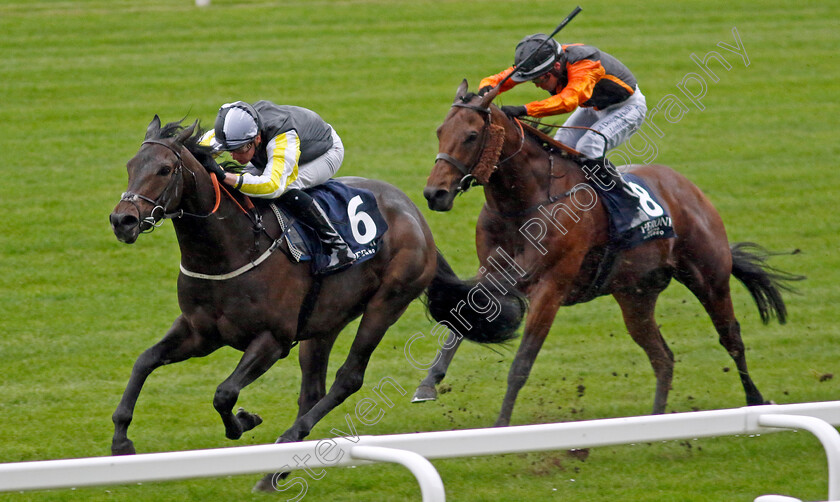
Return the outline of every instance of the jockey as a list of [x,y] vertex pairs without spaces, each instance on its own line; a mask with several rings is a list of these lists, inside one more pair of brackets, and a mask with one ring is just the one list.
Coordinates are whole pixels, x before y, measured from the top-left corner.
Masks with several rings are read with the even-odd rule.
[[324,212],[311,196],[302,190],[324,183],[336,174],[343,160],[344,148],[341,140],[332,127],[313,111],[300,107],[276,104],[262,99],[253,105],[240,101],[222,105],[216,118],[214,130],[208,131],[200,140],[200,144],[212,146],[215,152],[229,151],[234,160],[246,167],[241,174],[227,173],[213,161],[208,167],[220,180],[249,196],[279,200],[295,218],[316,231],[331,259],[328,269],[338,269],[353,262],[357,257],[333,226]]
[[622,184],[620,176],[615,168],[605,156],[606,152],[620,145],[642,126],[647,110],[646,101],[629,69],[612,56],[590,45],[578,44],[560,45],[542,33],[524,37],[515,48],[515,66],[483,79],[479,85],[479,94],[483,94],[514,72],[499,90],[504,92],[523,82],[533,81],[536,86],[552,94],[549,98],[519,106],[503,106],[502,110],[510,117],[529,116],[542,117],[572,112],[563,126],[587,127],[593,130],[564,128],[558,129],[555,139],[578,150],[584,156],[583,169],[587,176],[605,189],[613,188],[611,181]]

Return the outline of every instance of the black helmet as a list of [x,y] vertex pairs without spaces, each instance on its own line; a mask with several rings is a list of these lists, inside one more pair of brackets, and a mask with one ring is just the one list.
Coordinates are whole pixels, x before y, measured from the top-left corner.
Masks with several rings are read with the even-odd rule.
[[261,127],[261,121],[258,114],[251,105],[242,101],[223,104],[219,111],[214,125],[216,141],[221,145],[221,149],[229,151],[239,148],[251,142],[259,134]]
[[523,82],[532,80],[544,74],[550,70],[557,59],[558,53],[560,48],[558,43],[544,34],[535,34],[523,38],[518,44],[515,51],[515,61],[516,69],[510,79],[516,82]]

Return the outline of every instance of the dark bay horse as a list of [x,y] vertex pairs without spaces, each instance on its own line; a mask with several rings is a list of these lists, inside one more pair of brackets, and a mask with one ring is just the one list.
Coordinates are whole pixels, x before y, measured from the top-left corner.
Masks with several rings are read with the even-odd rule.
[[[136,448],[126,435],[141,388],[152,371],[161,366],[208,354],[225,345],[243,351],[241,360],[231,375],[219,385],[212,402],[223,421],[227,438],[236,439],[262,421],[258,415],[240,409],[235,415],[233,409],[241,390],[266,372],[278,360],[287,356],[294,343],[299,341],[299,359],[302,375],[298,414],[294,424],[279,437],[278,442],[303,440],[319,420],[361,387],[370,356],[390,326],[397,321],[412,300],[424,293],[452,285],[465,287],[438,252],[430,231],[421,213],[402,191],[384,182],[359,178],[341,178],[345,184],[372,190],[388,227],[375,257],[336,274],[314,278],[307,263],[295,263],[277,251],[248,272],[233,274],[265,253],[282,233],[271,209],[262,208],[264,230],[256,230],[241,194],[227,192],[199,162],[211,152],[197,144],[201,132],[197,123],[185,128],[174,122],[162,127],[156,115],[137,154],[127,164],[129,186],[109,218],[117,239],[129,244],[166,218],[172,219],[180,248],[182,271],[178,278],[178,299],[181,312],[162,339],[138,357],[119,405],[113,415],[115,430],[112,443],[112,454],[134,454]],[[352,319],[362,317],[348,356],[327,393],[326,384],[328,357],[338,334]],[[509,308],[511,330],[520,324],[523,310]],[[259,488],[272,488],[263,478]]]
[[[490,290],[515,286],[527,296],[530,305],[521,342],[509,372],[507,390],[496,426],[509,425],[516,396],[525,383],[559,308],[611,293],[618,303],[631,338],[646,352],[657,380],[652,413],[664,413],[673,376],[674,358],[657,325],[654,314],[657,298],[674,277],[697,297],[712,320],[720,342],[736,363],[748,406],[766,403],[748,374],[743,343],[730,296],[730,275],[740,280],[752,294],[765,324],[774,316],[784,324],[787,312],[779,289],[787,289],[784,281],[801,279],[767,266],[762,248],[748,243],[729,245],[722,220],[710,201],[694,184],[670,168],[659,165],[632,166],[626,170],[644,179],[671,217],[676,237],[649,241],[637,247],[619,251],[604,275],[608,243],[608,216],[578,165],[567,155],[543,147],[543,143],[492,104],[496,90],[480,96],[467,92],[467,81],[462,83],[444,123],[437,130],[440,152],[423,191],[431,210],[450,211],[456,194],[468,188],[471,177],[483,185],[486,201],[477,222],[476,237],[480,279]],[[450,323],[457,328],[415,394],[414,402],[433,399],[462,336],[480,342],[499,342],[499,337],[471,328],[451,314]],[[509,259],[506,272],[497,266],[506,255]],[[596,277],[605,278],[596,290],[591,286]],[[443,315],[443,309],[430,304],[430,311]]]

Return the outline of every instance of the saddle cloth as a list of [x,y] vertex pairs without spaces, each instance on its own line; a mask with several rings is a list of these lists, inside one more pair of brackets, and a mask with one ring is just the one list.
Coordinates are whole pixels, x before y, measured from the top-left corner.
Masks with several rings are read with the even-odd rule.
[[630,197],[615,190],[609,191],[604,190],[595,183],[591,184],[603,202],[610,219],[610,240],[619,249],[629,249],[651,240],[676,237],[671,218],[655,195],[641,178],[633,174],[623,173],[622,177],[628,189],[635,195]]
[[[334,227],[357,256],[354,266],[373,257],[378,250],[382,235],[387,231],[388,226],[380,212],[375,197],[371,191],[346,185],[336,180],[330,180],[325,183],[305,190],[318,204],[327,215]],[[290,217],[283,207],[272,202],[271,206],[281,224],[292,259],[299,262],[311,261],[313,274],[321,274],[329,263],[330,257],[323,252],[320,239],[315,231]]]

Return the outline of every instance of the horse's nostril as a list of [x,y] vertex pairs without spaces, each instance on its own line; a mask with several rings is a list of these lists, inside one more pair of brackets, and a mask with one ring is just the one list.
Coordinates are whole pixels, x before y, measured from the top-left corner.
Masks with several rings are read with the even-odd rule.
[[131,214],[127,213],[112,213],[110,216],[110,223],[113,228],[130,228],[138,225],[139,221],[137,217]]
[[423,193],[424,197],[430,202],[439,198],[445,197],[448,192],[447,190],[438,188],[430,187],[426,187]]

